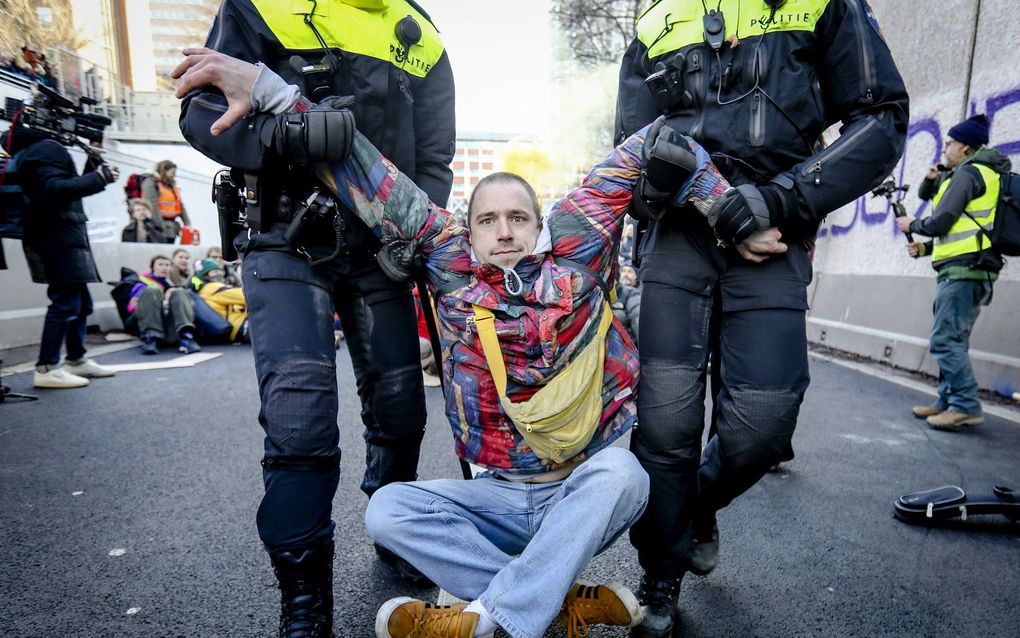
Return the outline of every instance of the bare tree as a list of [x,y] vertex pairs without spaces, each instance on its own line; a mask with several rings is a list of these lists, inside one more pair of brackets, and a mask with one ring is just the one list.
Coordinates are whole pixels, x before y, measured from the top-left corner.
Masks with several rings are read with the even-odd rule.
[[577,61],[587,67],[606,62],[618,63],[635,34],[635,20],[649,0],[554,0],[551,11],[565,39],[566,48]]
[[42,2],[35,0],[0,0],[0,43],[1,53],[17,55],[22,46],[31,45],[40,53],[53,47],[62,46],[73,50],[82,45],[83,41],[79,33],[74,28],[69,0],[49,0]]

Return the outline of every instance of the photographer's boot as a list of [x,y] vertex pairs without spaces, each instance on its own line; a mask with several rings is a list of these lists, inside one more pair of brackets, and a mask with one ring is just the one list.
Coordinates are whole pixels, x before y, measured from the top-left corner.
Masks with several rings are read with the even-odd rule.
[[297,548],[271,551],[270,556],[281,592],[281,607],[279,631],[279,638],[332,638],[333,617],[332,566],[334,555],[334,541],[330,538]]

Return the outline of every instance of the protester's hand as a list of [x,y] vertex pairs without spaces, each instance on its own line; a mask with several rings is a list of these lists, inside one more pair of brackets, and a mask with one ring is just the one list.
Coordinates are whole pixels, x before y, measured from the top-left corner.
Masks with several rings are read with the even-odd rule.
[[932,165],[934,166],[930,167],[927,173],[926,178],[930,180],[934,180],[938,178],[940,173],[939,167],[936,165]]
[[906,248],[908,256],[913,258],[917,258],[925,255],[926,249],[924,243],[920,242],[913,242],[907,244]]
[[171,77],[180,80],[175,93],[176,97],[181,98],[193,90],[208,86],[215,87],[222,92],[228,103],[228,110],[212,124],[210,131],[215,137],[233,126],[252,110],[251,91],[258,74],[258,67],[253,64],[234,58],[206,48],[188,48],[183,51],[185,58],[171,73]]
[[897,217],[896,222],[897,226],[900,231],[905,233],[910,231],[910,227],[913,220],[908,217]]
[[776,227],[770,227],[753,233],[735,247],[742,258],[755,263],[761,263],[773,255],[786,253],[788,249],[788,245],[780,241],[782,234]]

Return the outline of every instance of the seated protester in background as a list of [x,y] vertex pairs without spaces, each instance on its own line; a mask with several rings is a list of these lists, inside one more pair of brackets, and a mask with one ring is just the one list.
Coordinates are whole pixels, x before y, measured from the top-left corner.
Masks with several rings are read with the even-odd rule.
[[128,212],[131,220],[122,231],[122,242],[151,243],[165,243],[161,224],[153,219],[153,214],[150,204],[146,200],[139,198],[134,198],[128,201]]
[[224,270],[224,282],[231,286],[242,287],[241,278],[237,271],[240,263],[228,263],[223,259],[222,250],[219,246],[211,246],[207,252],[206,259],[211,259],[217,262]]
[[[448,413],[459,457],[486,469],[473,480],[415,481],[385,485],[373,495],[366,512],[366,527],[375,541],[407,560],[441,588],[471,603],[439,608],[404,596],[386,602],[376,616],[377,637],[403,638],[491,636],[499,626],[514,638],[541,636],[555,619],[576,636],[593,623],[633,626],[642,619],[636,597],[622,584],[585,585],[575,581],[592,557],[615,540],[642,514],[648,498],[648,477],[629,450],[609,446],[636,423],[637,350],[611,312],[609,299],[622,223],[645,163],[651,187],[692,205],[703,215],[727,187],[701,147],[657,123],[645,144],[646,128],[627,140],[591,172],[582,185],[557,203],[543,224],[535,192],[524,179],[506,172],[488,176],[475,187],[468,208],[468,228],[460,227],[356,131],[347,161],[327,167],[342,208],[356,213],[384,241],[379,260],[400,271],[421,254],[430,290],[438,302]],[[192,49],[177,70],[180,94],[209,83],[221,89],[231,106],[216,124],[230,128],[253,110],[253,104],[274,105],[275,113],[310,107],[272,71],[204,49]],[[256,135],[269,116],[255,114],[253,122],[203,140],[203,151],[214,156],[246,135]],[[685,169],[662,158],[683,155],[692,160]],[[553,421],[552,432],[530,426],[538,420]]]
[[639,326],[641,293],[638,287],[637,276],[635,269],[628,262],[620,267],[619,278],[615,288],[617,299],[612,305],[613,313],[620,321],[636,345],[638,345],[638,332]]
[[179,351],[190,354],[202,350],[195,338],[194,307],[185,289],[172,286],[168,278],[171,270],[171,260],[163,255],[156,255],[150,262],[150,271],[139,275],[139,281],[132,289],[128,309],[137,323],[142,343],[142,353],[148,355],[158,354],[158,341],[170,345],[177,344]]
[[248,315],[242,288],[225,283],[225,272],[223,266],[213,259],[206,259],[201,262],[201,268],[192,279],[192,286],[205,303],[230,324],[231,328],[229,335],[230,341],[247,341],[248,330],[247,321]]
[[177,166],[170,160],[162,160],[155,165],[154,170],[155,174],[146,175],[141,184],[143,197],[147,200],[154,211],[158,213],[166,243],[173,243],[180,233],[181,223],[185,226],[191,226],[190,221],[181,197],[180,190],[175,180]]
[[191,255],[185,248],[177,248],[171,254],[171,261],[172,263],[168,278],[173,286],[184,287],[190,286],[193,273],[191,265]]

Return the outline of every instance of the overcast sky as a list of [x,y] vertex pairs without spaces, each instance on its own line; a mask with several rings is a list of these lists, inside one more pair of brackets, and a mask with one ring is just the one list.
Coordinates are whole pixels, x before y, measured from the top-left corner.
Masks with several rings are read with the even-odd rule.
[[552,29],[549,13],[549,0],[419,0],[440,31],[454,70],[457,95],[457,127],[459,132],[498,132],[538,137],[547,132],[550,124],[550,65],[552,46]]

